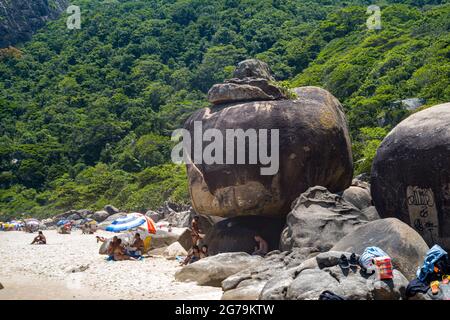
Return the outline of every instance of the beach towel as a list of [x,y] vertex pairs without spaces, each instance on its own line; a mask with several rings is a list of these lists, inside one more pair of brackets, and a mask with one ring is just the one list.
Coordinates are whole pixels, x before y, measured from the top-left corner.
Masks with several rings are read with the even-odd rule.
[[424,258],[424,261],[421,267],[419,267],[416,274],[418,279],[423,282],[425,282],[428,277],[434,273],[434,269],[435,265],[441,258],[446,257],[448,256],[447,252],[443,250],[440,246],[436,244],[433,247],[428,250]]
[[374,269],[373,260],[374,258],[379,257],[389,257],[387,253],[386,253],[381,249],[377,247],[373,246],[371,247],[367,247],[361,255],[359,259],[359,262],[362,267],[368,270],[372,270]]

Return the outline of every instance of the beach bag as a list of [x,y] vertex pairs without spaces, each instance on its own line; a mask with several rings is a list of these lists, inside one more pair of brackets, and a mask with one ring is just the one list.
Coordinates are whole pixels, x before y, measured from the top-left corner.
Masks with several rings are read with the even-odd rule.
[[359,259],[359,262],[361,266],[367,270],[374,270],[375,266],[373,264],[373,259],[379,257],[389,257],[387,253],[386,253],[381,249],[377,247],[373,246],[371,247],[367,247],[361,255]]
[[443,250],[440,246],[436,244],[432,248],[428,250],[424,258],[424,261],[421,267],[419,267],[416,273],[417,278],[421,281],[425,283],[426,279],[434,273],[435,264],[442,258],[447,258],[448,256],[447,252]]
[[377,257],[373,258],[374,265],[376,266],[379,275],[379,279],[384,280],[389,280],[393,278],[393,270],[391,258],[388,256],[384,256],[382,257]]

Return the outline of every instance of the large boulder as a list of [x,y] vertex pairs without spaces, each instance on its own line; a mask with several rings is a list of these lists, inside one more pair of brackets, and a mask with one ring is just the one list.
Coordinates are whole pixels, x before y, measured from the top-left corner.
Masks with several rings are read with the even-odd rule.
[[424,256],[429,248],[420,235],[413,229],[406,224],[395,218],[388,218],[370,222],[358,228],[358,229],[344,237],[334,245],[331,250],[353,252],[357,254],[362,254],[365,248],[371,246],[377,246],[387,253],[393,260],[394,266],[410,280],[414,278],[418,266],[422,264]]
[[102,211],[97,211],[93,214],[92,219],[96,220],[98,222],[102,222],[106,220],[110,215],[107,211],[101,210]]
[[445,103],[421,111],[410,116],[395,127],[385,138],[377,151],[372,167],[371,190],[375,205],[381,217],[395,217],[412,226],[425,240],[430,246],[437,242],[446,249],[450,249],[450,134],[449,126],[450,120],[450,103]]
[[352,204],[357,208],[361,210],[362,210],[371,206],[372,204],[372,199],[370,193],[370,189],[363,188],[358,186],[351,186],[344,191],[342,196],[344,200]]
[[104,208],[105,211],[110,215],[116,214],[120,212],[121,211],[112,205],[106,205]]
[[208,92],[208,99],[210,103],[217,104],[221,104],[226,103],[248,101],[271,100],[275,100],[276,98],[265,93],[261,88],[247,84],[224,83],[222,84],[215,84]]
[[279,236],[284,225],[284,219],[263,217],[247,216],[245,217],[238,217],[227,219],[220,221],[213,226],[206,235],[202,242],[208,245],[210,254],[212,255],[225,252],[243,252],[252,253],[257,244],[254,239],[255,235],[259,235],[269,243],[269,250],[273,250],[278,249],[279,243]]
[[170,260],[174,259],[178,256],[187,256],[188,254],[187,250],[186,250],[178,241],[173,243],[166,248],[165,249],[162,254],[165,257]]
[[224,253],[202,259],[194,263],[188,265],[176,272],[175,279],[179,281],[183,281],[187,282],[192,281],[197,282],[198,285],[215,286],[221,286],[222,281],[226,278],[238,272],[260,263],[264,259],[258,256],[252,256],[246,253],[240,252],[235,253]]
[[[279,164],[278,169],[273,156],[274,171],[266,175],[261,174],[261,169],[269,167],[259,161],[255,164],[223,164],[187,163],[189,189],[194,210],[200,214],[227,217],[251,215],[279,217],[284,217],[289,212],[291,203],[303,192],[314,185],[321,185],[333,192],[343,191],[351,184],[353,167],[350,143],[346,120],[341,103],[327,91],[317,87],[302,87],[295,90],[297,98],[293,100],[254,101],[201,109],[190,117],[185,123],[185,127],[191,134],[191,146],[190,155],[193,155],[194,141],[194,129],[201,121],[203,133],[209,129],[218,129],[224,137],[223,146],[224,161],[227,153],[226,146],[232,139],[225,139],[227,129],[241,129],[252,135],[248,129],[253,129],[257,132],[262,129],[279,130]],[[247,155],[254,148],[244,141],[242,145]],[[203,148],[210,143],[203,141]],[[233,148],[238,150],[235,142]]]
[[308,249],[312,252],[321,252],[329,250],[338,241],[346,235],[352,232],[365,223],[367,223],[367,219],[362,212],[346,201],[339,195],[331,193],[324,187],[316,186],[309,189],[301,195],[292,205],[292,210],[287,217],[286,226],[281,234],[280,249],[284,251],[288,251],[295,247]]

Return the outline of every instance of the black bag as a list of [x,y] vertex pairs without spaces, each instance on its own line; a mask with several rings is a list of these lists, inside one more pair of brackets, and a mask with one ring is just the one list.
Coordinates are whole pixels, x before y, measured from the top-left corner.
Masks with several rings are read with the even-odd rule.
[[338,300],[343,301],[341,300],[346,300],[346,299],[330,291],[326,290],[321,293],[319,297],[319,300]]

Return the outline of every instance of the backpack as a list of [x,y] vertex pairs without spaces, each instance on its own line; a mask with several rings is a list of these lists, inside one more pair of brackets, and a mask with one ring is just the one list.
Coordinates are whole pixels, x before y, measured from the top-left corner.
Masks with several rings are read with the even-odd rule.
[[428,250],[424,258],[424,261],[422,266],[417,269],[416,275],[419,280],[425,282],[428,277],[434,274],[434,269],[435,265],[438,261],[439,260],[443,258],[446,260],[448,259],[448,255],[446,251],[444,251],[439,245],[435,245],[430,249]]

